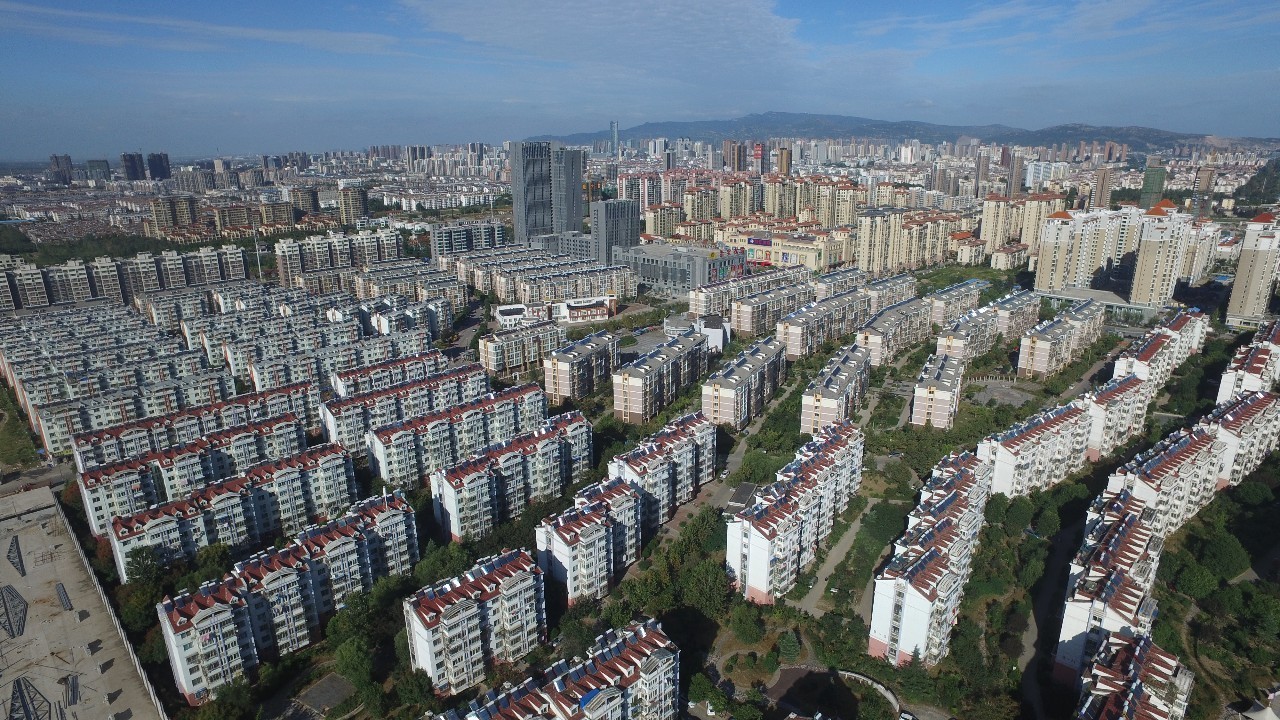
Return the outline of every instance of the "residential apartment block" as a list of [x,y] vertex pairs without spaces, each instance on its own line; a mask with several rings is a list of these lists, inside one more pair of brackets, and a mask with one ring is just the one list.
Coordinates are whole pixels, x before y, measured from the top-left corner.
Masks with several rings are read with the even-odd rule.
[[479,339],[479,353],[481,365],[489,373],[496,375],[511,375],[529,371],[538,368],[546,357],[566,344],[566,330],[553,321],[544,321],[522,327],[496,332]]
[[854,267],[835,271],[821,275],[813,279],[812,283],[815,293],[815,300],[823,300],[836,295],[861,288],[867,285],[868,279],[867,273],[859,268]]
[[569,604],[573,605],[580,600],[599,600],[607,596],[609,590],[640,555],[642,500],[639,489],[625,481],[615,478],[588,487],[578,493],[573,507],[543,520],[535,531],[539,565],[550,578],[565,585]]
[[771,336],[755,343],[711,375],[702,387],[702,411],[713,424],[729,426],[739,430],[748,426],[753,419],[761,415],[780,385],[786,380],[787,368],[783,344]]
[[161,501],[179,499],[212,482],[231,477],[255,465],[299,454],[305,447],[305,437],[302,426],[296,417],[287,414],[273,418],[255,421],[206,434],[189,442],[129,458],[96,465],[79,474],[78,481],[88,523],[92,533],[101,536],[110,532],[112,518],[130,515]]
[[424,486],[427,478],[439,470],[450,468],[485,447],[534,430],[542,425],[547,415],[547,397],[536,384],[527,384],[491,393],[472,401],[370,430],[365,436],[371,471],[388,483],[400,487]]
[[970,453],[962,453],[944,458],[926,481],[917,506],[907,516],[907,531],[895,542],[893,555],[887,566],[876,576],[868,653],[900,667],[917,655],[927,667],[935,664],[948,654],[951,630],[957,620],[964,587],[972,571],[971,562],[984,521],[983,510],[990,493],[991,467]]
[[613,458],[609,465],[608,477],[623,479],[638,488],[642,498],[642,539],[647,540],[655,534],[660,525],[673,517],[676,508],[692,500],[699,487],[713,479],[716,459],[716,426],[700,411],[673,420],[656,433],[643,439],[635,448]]
[[551,403],[581,399],[610,386],[613,371],[619,366],[619,336],[602,330],[570,343],[548,354],[543,360],[544,372],[544,387]]
[[997,331],[1007,339],[1019,337],[1028,330],[1035,326],[1039,319],[1039,313],[1041,302],[1040,296],[1033,291],[1014,291],[992,303],[997,313]]
[[1018,377],[1045,379],[1059,372],[1077,358],[1102,336],[1104,316],[1103,306],[1090,300],[1085,300],[1060,313],[1052,320],[1040,323],[1022,335],[1017,364]]
[[1258,326],[1266,322],[1277,275],[1277,265],[1280,261],[1280,224],[1273,213],[1262,213],[1246,224],[1244,235],[1240,243],[1239,260],[1228,304],[1226,319],[1229,326],[1236,327]]
[[807,281],[812,274],[804,267],[783,267],[712,283],[696,287],[689,291],[689,312],[696,317],[711,315],[729,316],[732,300],[767,291],[774,288],[791,286]]
[[949,325],[942,328],[936,338],[936,354],[956,357],[967,363],[991,351],[995,346],[1000,335],[998,329],[997,312],[991,305],[966,312]]
[[1119,210],[1057,211],[1045,218],[1037,257],[1035,290],[1050,292],[1073,287],[1091,287],[1099,275],[1106,275],[1116,264],[1131,264],[1133,277],[1129,297],[1131,303],[1158,308],[1168,303],[1178,282],[1193,282],[1206,275],[1211,264],[1220,228],[1216,223],[1202,221],[1193,215],[1177,212],[1171,202],[1164,202],[1146,211],[1128,206]]
[[726,565],[737,590],[753,603],[772,604],[794,587],[798,575],[811,565],[819,549],[830,535],[834,522],[860,487],[864,441],[862,432],[850,422],[826,426],[796,453],[795,460],[778,472],[777,481],[759,490],[752,505],[733,516],[728,523]]
[[538,718],[561,720],[578,720],[582,718],[608,718],[612,720],[676,720],[680,715],[679,674],[679,648],[664,633],[656,621],[649,620],[600,635],[582,663],[572,666],[562,661],[544,671],[542,686],[531,679],[501,693],[489,693],[470,703],[467,708],[434,716],[431,720],[534,720]]
[[930,306],[930,323],[944,327],[949,325],[967,312],[977,307],[980,301],[982,291],[991,285],[987,281],[972,279],[943,288],[920,298]]
[[547,632],[543,580],[543,573],[525,550],[509,550],[481,560],[471,569],[461,575],[421,589],[403,602],[411,666],[428,674],[437,693],[449,697],[483,682],[486,671],[496,665],[516,663],[545,642]]
[[499,222],[476,222],[461,222],[431,227],[430,235],[431,257],[436,258],[448,255],[455,255],[467,252],[511,245],[516,242],[514,236],[508,234],[505,227]]
[[690,332],[661,343],[653,350],[618,368],[612,375],[614,415],[624,422],[634,424],[647,422],[673,401],[680,392],[695,383],[706,370],[708,360],[707,337],[702,333]]
[[735,299],[730,303],[730,327],[733,333],[748,337],[764,335],[772,331],[779,320],[805,305],[814,301],[814,289],[805,283],[772,289]]
[[910,423],[917,426],[949,429],[959,408],[959,402],[962,391],[965,363],[961,358],[945,355],[930,355],[917,379],[913,396]]
[[371,430],[388,426],[401,421],[425,416],[478,400],[489,391],[488,376],[480,365],[472,363],[445,370],[420,379],[361,394],[335,398],[323,404],[320,411],[326,437],[346,447],[355,455],[361,457],[366,453],[365,436]]
[[1145,428],[1146,413],[1156,386],[1133,375],[1118,376],[1079,398],[1090,417],[1090,429],[1085,458],[1092,463],[1108,456],[1131,439],[1142,433]]
[[347,515],[326,525],[306,530],[287,547],[262,553],[238,564],[225,578],[163,600],[156,607],[177,689],[194,706],[210,700],[221,686],[252,673],[262,661],[274,659],[307,646],[319,636],[323,624],[352,592],[370,590],[376,578],[410,572],[419,555],[413,509],[401,495],[374,497],[352,506]]
[[908,348],[927,339],[931,333],[931,323],[932,305],[923,299],[912,299],[886,307],[869,320],[857,333],[857,345],[867,349],[872,368],[893,362],[899,354]]
[[867,349],[852,345],[839,349],[819,373],[810,381],[802,397],[800,424],[802,433],[815,435],[824,427],[854,419],[861,405],[869,382],[870,360]]
[[392,387],[423,380],[445,370],[448,364],[447,358],[437,350],[430,350],[424,353],[398,357],[368,365],[348,369],[333,373],[329,383],[335,394],[343,398],[362,395],[388,389]]
[[984,439],[978,446],[978,458],[992,465],[991,491],[1011,497],[1028,495],[1031,491],[1047,489],[1083,467],[1092,424],[1090,415],[1081,402],[1077,401],[1035,415],[1005,431]]
[[866,288],[846,292],[807,305],[784,317],[778,322],[775,336],[785,344],[787,360],[792,362],[816,352],[824,344],[850,335],[860,328],[870,315],[870,304]]
[[1170,720],[1181,720],[1185,718],[1195,674],[1179,662],[1177,657],[1155,645],[1148,635],[1132,637],[1100,633],[1097,643],[1098,649],[1091,656],[1081,674],[1081,695],[1076,717],[1104,720],[1120,720],[1124,718],[1166,718]]
[[76,435],[72,438],[72,450],[78,472],[84,473],[98,466],[165,450],[172,447],[190,443],[220,431],[247,425],[257,421],[289,415],[299,419],[307,431],[319,428],[318,391],[314,385],[304,383],[276,388],[268,391],[242,394],[223,402],[187,408],[170,414],[146,418]]
[[1055,676],[1071,681],[1079,677],[1082,666],[1102,646],[1101,632],[1122,636],[1150,635],[1157,610],[1156,601],[1150,596],[1163,546],[1163,538],[1150,527],[1158,512],[1127,491],[1106,490],[1095,499],[1086,514],[1084,539],[1070,566],[1060,636],[1055,655]]
[[917,297],[917,282],[914,276],[907,274],[899,274],[870,282],[864,288],[869,301],[869,312],[873,315],[882,309]]
[[1280,380],[1280,322],[1270,322],[1259,327],[1249,344],[1239,347],[1222,376],[1216,402],[1221,404],[1243,393],[1254,391],[1270,391]]
[[440,527],[455,541],[480,538],[490,533],[498,524],[518,518],[530,504],[559,497],[568,486],[585,478],[592,461],[592,433],[590,424],[580,413],[572,412],[550,418],[540,428],[485,447],[474,455],[450,467],[432,472],[430,480],[435,515]]
[[237,552],[260,547],[276,535],[292,536],[313,522],[324,522],[341,514],[355,500],[356,486],[351,458],[342,447],[328,444],[309,448],[296,455],[251,467],[235,477],[209,484],[184,497],[141,509],[137,512],[112,518],[108,536],[121,582],[128,582],[128,554],[137,547],[150,548],[162,566],[178,560],[193,564],[200,549],[221,542]]

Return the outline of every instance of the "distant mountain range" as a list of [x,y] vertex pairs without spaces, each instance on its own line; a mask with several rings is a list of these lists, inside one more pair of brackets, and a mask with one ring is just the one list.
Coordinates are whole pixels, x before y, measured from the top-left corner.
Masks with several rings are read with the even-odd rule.
[[[1001,125],[964,126],[943,125],[914,121],[887,121],[851,116],[779,112],[767,112],[734,119],[680,122],[651,122],[620,131],[620,138],[626,140],[685,137],[705,141],[764,139],[772,137],[834,138],[841,137],[879,138],[890,141],[917,139],[924,143],[953,142],[962,137],[976,138],[987,142],[1033,146],[1110,140],[1128,144],[1132,150],[1148,152],[1189,144],[1207,144],[1216,146],[1245,145],[1268,149],[1280,149],[1280,138],[1234,138],[1174,132],[1137,126],[1096,126],[1080,124],[1059,125],[1037,130],[1029,130]],[[569,144],[589,144],[609,138],[606,131],[562,136],[539,136],[533,140],[556,140]]]

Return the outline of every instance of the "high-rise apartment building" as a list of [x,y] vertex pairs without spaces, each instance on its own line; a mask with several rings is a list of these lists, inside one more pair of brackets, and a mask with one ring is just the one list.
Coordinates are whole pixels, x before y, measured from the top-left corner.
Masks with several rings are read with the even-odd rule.
[[146,160],[148,178],[154,181],[168,179],[172,177],[169,158],[167,153],[149,153]]
[[612,265],[616,254],[640,244],[640,236],[643,226],[639,202],[635,200],[612,199],[593,203],[591,207],[591,233],[596,251],[596,260],[604,265]]
[[1191,211],[1194,216],[1202,218],[1212,217],[1212,212],[1215,176],[1216,172],[1214,167],[1202,167],[1197,170],[1192,189],[1191,206]]
[[313,187],[295,187],[290,189],[290,201],[297,212],[302,216],[318,214],[320,210],[318,191]]
[[70,155],[51,155],[48,169],[46,174],[50,181],[61,184],[70,185],[72,178],[72,163]]
[[1155,207],[1163,198],[1164,187],[1169,170],[1164,166],[1163,161],[1159,156],[1150,156],[1147,161],[1147,165],[1144,174],[1139,203],[1139,207],[1145,210]]
[[552,232],[581,231],[584,217],[582,181],[585,173],[585,151],[577,149],[556,148],[552,150],[551,167],[551,192]]
[[510,158],[514,232],[516,243],[526,245],[531,237],[554,232],[553,216],[552,161],[551,144],[546,142],[520,142],[512,144]]
[[1272,213],[1261,213],[1246,224],[1239,260],[1227,309],[1227,324],[1238,327],[1259,325],[1266,320],[1270,303],[1273,297],[1278,265],[1280,261],[1280,224]]
[[1088,202],[1088,210],[1110,210],[1113,185],[1113,170],[1108,167],[1101,167],[1096,171]]
[[341,224],[354,226],[362,218],[368,217],[369,213],[367,190],[361,187],[349,187],[339,190],[339,220]]
[[146,168],[143,155],[140,153],[123,153],[120,155],[121,169],[124,175],[124,179],[130,181],[146,180]]

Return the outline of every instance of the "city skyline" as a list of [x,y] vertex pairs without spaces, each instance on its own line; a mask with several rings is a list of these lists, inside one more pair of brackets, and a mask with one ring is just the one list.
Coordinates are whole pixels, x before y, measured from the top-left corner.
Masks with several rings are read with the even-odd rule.
[[[0,141],[0,160],[38,160],[52,153],[117,160],[120,152],[165,150],[176,157],[361,147],[373,142],[442,144],[604,130],[614,118],[626,129],[649,121],[718,119],[778,110],[963,124],[998,123],[1033,129],[1069,122],[1140,126],[1232,136],[1273,136],[1274,95],[1254,91],[1280,82],[1273,38],[1280,27],[1280,9],[1260,2],[1165,7],[1154,3],[1057,5],[1025,1],[945,7],[926,5],[852,9],[829,2],[704,2],[692,7],[663,2],[627,9],[571,2],[544,9],[498,0],[455,7],[407,0],[374,8],[329,3],[269,6],[249,12],[223,11],[214,23],[196,9],[145,2],[118,3],[108,12],[82,2],[54,8],[0,1],[0,35],[10,56],[0,80],[10,101],[0,114],[8,131]],[[1177,33],[1195,28],[1196,49],[1189,53]]]

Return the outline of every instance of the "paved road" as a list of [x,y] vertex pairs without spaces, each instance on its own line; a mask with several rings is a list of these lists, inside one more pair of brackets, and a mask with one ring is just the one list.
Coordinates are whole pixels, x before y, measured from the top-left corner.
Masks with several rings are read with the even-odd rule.
[[824,594],[830,577],[834,572],[836,568],[848,553],[860,529],[863,519],[870,510],[884,499],[878,498],[869,498],[866,508],[854,521],[835,546],[830,549],[817,573],[817,577],[814,585],[806,596],[798,603],[798,607],[818,618],[826,612],[817,606]]

